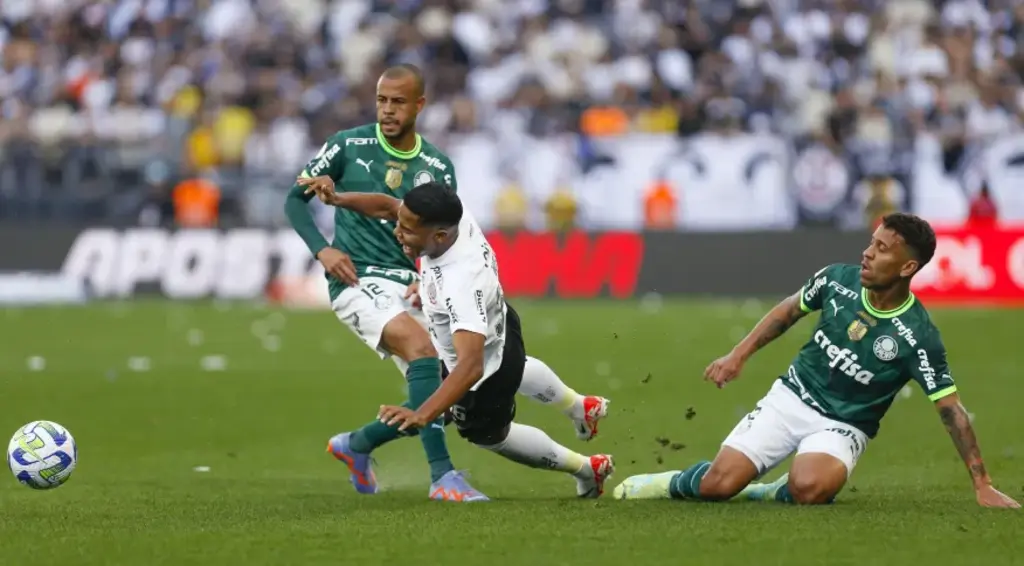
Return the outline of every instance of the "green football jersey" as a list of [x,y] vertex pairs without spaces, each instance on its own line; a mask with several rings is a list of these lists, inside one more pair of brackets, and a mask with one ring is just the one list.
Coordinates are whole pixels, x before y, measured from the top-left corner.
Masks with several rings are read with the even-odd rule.
[[[382,193],[401,198],[415,186],[432,181],[443,182],[458,190],[454,167],[449,157],[417,134],[415,148],[406,152],[397,150],[388,143],[377,124],[370,124],[336,133],[330,137],[301,173],[301,177],[328,176],[335,181],[336,191]],[[336,208],[334,237],[331,246],[349,254],[359,275],[382,277],[404,283],[411,283],[416,278],[416,268],[413,260],[406,256],[393,234],[394,222],[368,217],[346,209]],[[320,233],[310,233],[309,226],[293,209],[288,211],[289,219],[314,255],[327,245]],[[332,301],[341,293],[345,285],[328,274],[330,297]],[[294,185],[289,196],[307,202],[314,197],[304,194],[304,187]]]
[[872,438],[877,434],[880,422],[900,390],[912,379],[920,385],[930,400],[935,401],[955,392],[956,388],[947,363],[946,352],[938,330],[924,307],[912,294],[902,306],[894,310],[881,312],[872,307],[860,282],[860,266],[836,264],[821,269],[800,289],[801,309],[806,312],[820,311],[820,317],[810,339],[799,352],[782,381],[807,404],[830,418],[855,426]]

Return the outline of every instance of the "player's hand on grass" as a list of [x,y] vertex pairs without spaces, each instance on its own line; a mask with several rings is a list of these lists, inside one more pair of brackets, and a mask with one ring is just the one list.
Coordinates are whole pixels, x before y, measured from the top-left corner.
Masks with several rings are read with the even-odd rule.
[[389,426],[399,425],[398,430],[404,431],[410,428],[424,428],[428,423],[427,419],[423,416],[406,407],[382,405],[379,411],[378,417],[381,422]]
[[326,247],[319,251],[316,256],[327,272],[345,284],[354,286],[358,284],[358,279],[355,267],[350,257],[346,253],[331,247]]
[[705,379],[714,382],[718,388],[722,388],[729,382],[737,378],[742,370],[744,362],[742,358],[731,351],[730,353],[712,362],[705,370]]
[[980,487],[976,489],[976,496],[978,504],[983,507],[992,508],[1010,508],[1017,509],[1021,507],[1019,503],[1013,499],[997,490],[993,486],[989,485]]
[[415,281],[407,287],[405,296],[405,300],[411,300],[413,307],[417,309],[422,309],[422,303],[419,291],[420,285],[419,281]]
[[314,194],[325,204],[332,204],[335,193],[335,185],[333,179],[328,176],[316,176],[318,177],[306,178],[301,177],[296,180],[297,185],[306,187],[305,194]]

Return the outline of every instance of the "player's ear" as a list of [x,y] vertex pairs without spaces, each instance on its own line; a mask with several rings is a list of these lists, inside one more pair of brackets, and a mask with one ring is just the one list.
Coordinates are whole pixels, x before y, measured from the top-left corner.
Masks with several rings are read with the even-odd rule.
[[418,113],[422,111],[425,105],[425,100],[426,102],[425,96],[420,96],[417,100],[416,102],[417,112]]
[[919,270],[920,266],[919,261],[912,259],[904,263],[902,267],[900,272],[900,276],[904,278],[908,278],[915,274]]

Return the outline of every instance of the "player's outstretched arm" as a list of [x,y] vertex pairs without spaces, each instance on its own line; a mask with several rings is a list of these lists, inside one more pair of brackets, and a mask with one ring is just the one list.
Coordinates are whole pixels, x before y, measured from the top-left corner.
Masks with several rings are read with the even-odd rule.
[[943,423],[951,437],[956,448],[968,469],[973,483],[978,503],[986,507],[1020,508],[1019,504],[1011,498],[1001,493],[992,486],[992,482],[983,462],[976,436],[967,413],[960,401],[958,394],[952,393],[936,401],[935,404]]
[[734,352],[745,361],[750,358],[753,354],[782,335],[807,314],[800,306],[801,294],[797,293],[783,300],[770,310],[755,326],[734,348]]
[[485,335],[467,330],[457,330],[451,335],[458,362],[454,370],[443,380],[441,385],[415,412],[405,407],[391,406],[382,406],[378,418],[388,426],[399,425],[399,430],[403,431],[409,428],[422,428],[434,422],[446,411],[458,402],[483,376]]
[[435,393],[425,401],[421,407],[416,411],[425,422],[431,422],[435,420],[460,400],[483,376],[484,369],[485,335],[480,333],[467,330],[456,330],[452,336],[452,340],[458,362],[455,368],[442,383]]
[[754,353],[780,336],[807,314],[801,307],[801,295],[797,293],[783,300],[768,312],[742,340],[734,347],[730,353],[712,362],[705,371],[705,379],[712,381],[720,388],[729,382],[738,377],[744,364]]
[[401,203],[399,199],[384,194],[351,192],[341,193],[335,192],[335,182],[330,176],[318,176],[316,177],[301,177],[296,180],[296,186],[304,188],[303,196],[307,200],[315,196],[326,204],[337,207],[345,208],[370,217],[396,221]]
[[387,195],[375,193],[366,193],[348,192],[335,194],[331,203],[335,206],[348,209],[370,217],[393,221],[397,221],[401,200]]

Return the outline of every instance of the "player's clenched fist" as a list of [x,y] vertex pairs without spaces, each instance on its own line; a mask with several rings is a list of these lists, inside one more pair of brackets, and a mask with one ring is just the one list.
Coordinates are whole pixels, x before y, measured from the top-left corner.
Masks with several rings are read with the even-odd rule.
[[724,387],[727,383],[737,378],[741,372],[744,362],[742,358],[731,351],[730,353],[712,362],[705,370],[705,379],[713,382],[720,388]]
[[332,204],[335,193],[335,185],[333,179],[328,176],[301,177],[296,180],[296,184],[300,186],[306,187],[305,194],[315,194],[324,204]]

